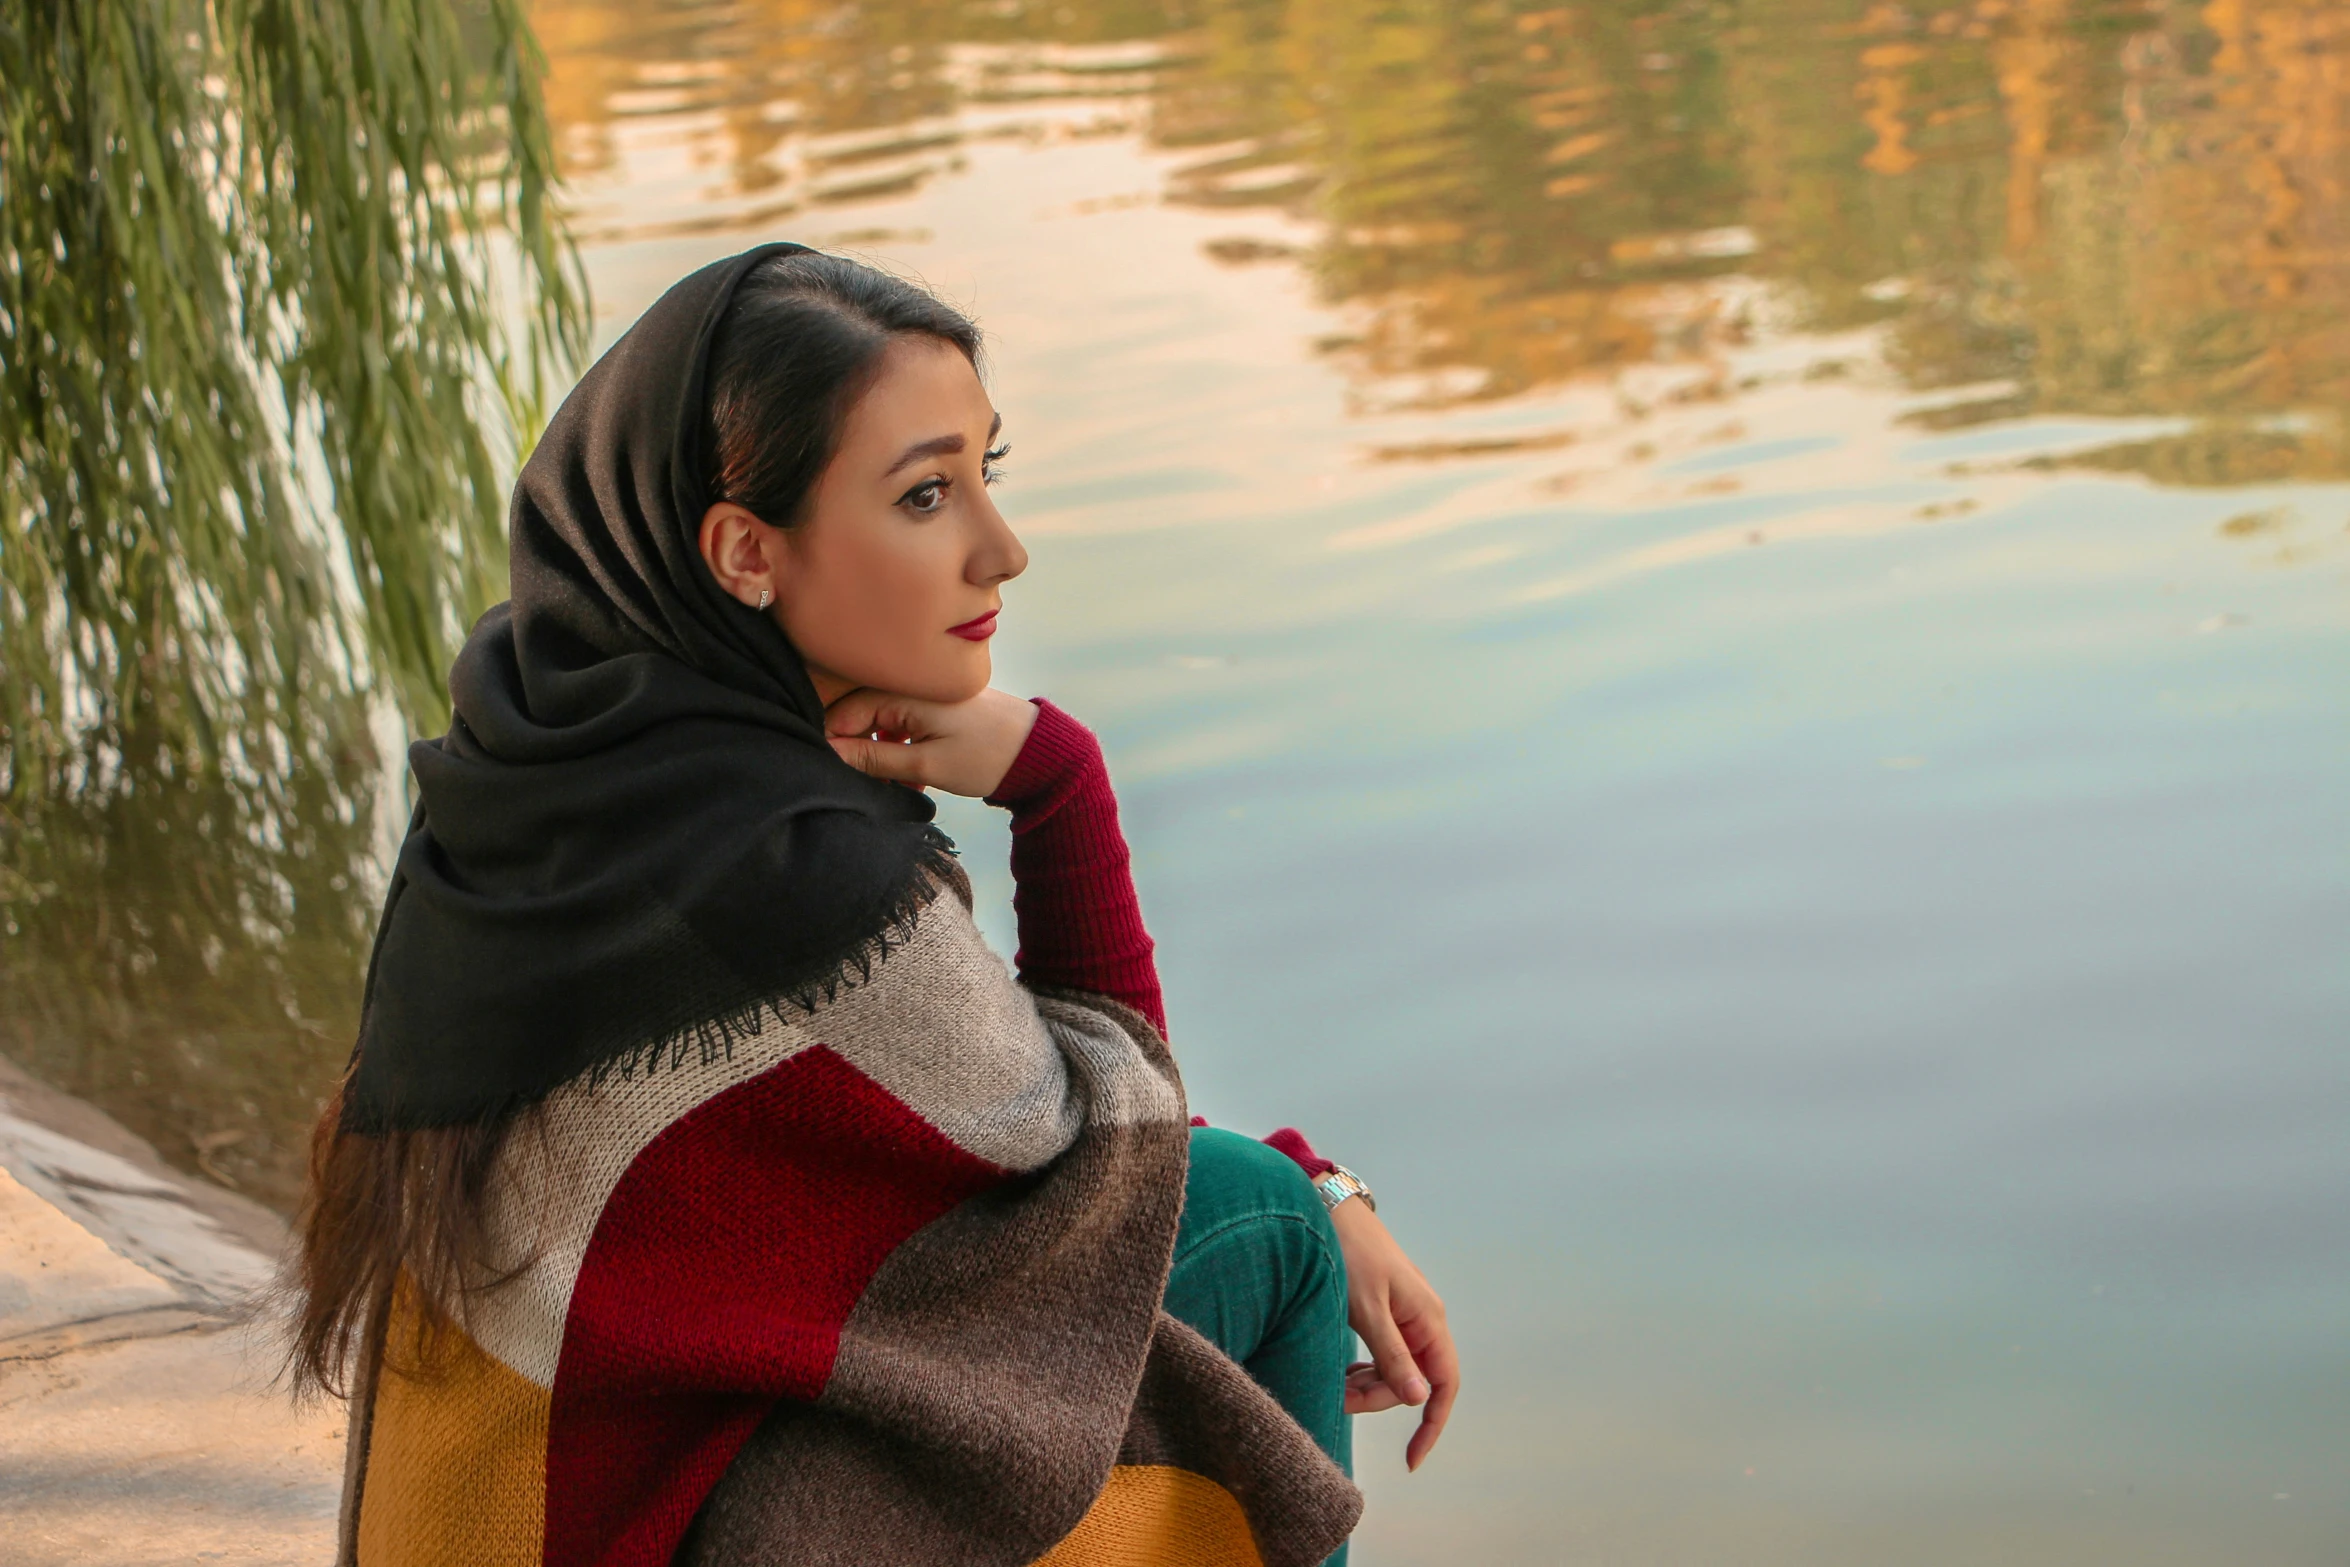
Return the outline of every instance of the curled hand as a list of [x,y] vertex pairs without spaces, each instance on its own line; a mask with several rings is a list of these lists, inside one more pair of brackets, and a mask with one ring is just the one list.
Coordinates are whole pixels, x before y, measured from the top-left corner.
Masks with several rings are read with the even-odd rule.
[[991,687],[963,702],[940,703],[861,688],[836,699],[827,709],[827,737],[838,756],[869,775],[919,788],[934,787],[956,795],[983,798],[992,793],[1010,769],[1034,725],[1038,711],[1032,703]]
[[1407,1467],[1415,1470],[1438,1443],[1460,1386],[1460,1366],[1441,1299],[1364,1200],[1358,1197],[1341,1203],[1331,1212],[1346,1265],[1350,1324],[1375,1358],[1348,1368],[1345,1407],[1348,1414],[1374,1413],[1404,1405],[1422,1407],[1422,1417],[1406,1448]]

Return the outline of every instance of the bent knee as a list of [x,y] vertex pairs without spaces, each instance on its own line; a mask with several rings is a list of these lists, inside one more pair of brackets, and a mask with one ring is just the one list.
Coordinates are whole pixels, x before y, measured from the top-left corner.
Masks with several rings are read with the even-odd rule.
[[1286,1217],[1301,1220],[1318,1233],[1331,1234],[1327,1209],[1302,1169],[1286,1155],[1261,1142],[1222,1128],[1192,1128],[1184,1220],[1185,1227],[1247,1217]]

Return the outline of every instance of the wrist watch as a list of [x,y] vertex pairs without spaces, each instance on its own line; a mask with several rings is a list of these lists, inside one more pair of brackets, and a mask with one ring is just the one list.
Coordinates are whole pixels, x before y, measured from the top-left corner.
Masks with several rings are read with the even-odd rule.
[[1329,1170],[1314,1180],[1313,1185],[1326,1208],[1333,1210],[1348,1199],[1359,1197],[1369,1209],[1376,1212],[1376,1202],[1370,1187],[1354,1172],[1342,1165],[1333,1164]]

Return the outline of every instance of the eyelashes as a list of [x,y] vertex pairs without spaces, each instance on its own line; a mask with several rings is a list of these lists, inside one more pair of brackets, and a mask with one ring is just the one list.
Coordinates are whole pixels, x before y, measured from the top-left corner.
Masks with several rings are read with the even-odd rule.
[[[930,516],[941,507],[954,482],[946,478],[930,478],[917,483],[900,497],[897,503],[919,516]],[[1005,477],[1001,464],[1011,449],[1008,440],[985,451],[982,456],[981,475],[983,484],[992,487]]]

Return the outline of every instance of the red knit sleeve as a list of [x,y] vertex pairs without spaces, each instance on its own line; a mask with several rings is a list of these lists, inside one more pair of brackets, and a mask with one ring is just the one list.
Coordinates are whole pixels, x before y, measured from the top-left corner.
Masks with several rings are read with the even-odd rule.
[[[1037,720],[1022,750],[987,802],[1012,811],[1012,867],[1019,945],[1014,961],[1023,981],[1101,993],[1132,1007],[1165,1033],[1163,1001],[1153,955],[1154,945],[1144,926],[1107,769],[1096,737],[1065,711],[1039,697]],[[1295,1128],[1282,1128],[1262,1140],[1297,1163],[1310,1178],[1333,1168]]]
[[1265,1144],[1282,1153],[1298,1164],[1309,1178],[1318,1178],[1336,1166],[1335,1162],[1317,1153],[1302,1133],[1297,1129],[1284,1127],[1261,1139]]
[[1019,945],[1014,961],[1023,982],[1091,991],[1130,1005],[1164,1032],[1165,1018],[1152,941],[1144,927],[1105,760],[1095,736],[1071,716],[1044,699],[1036,699],[1037,721],[1015,762],[987,802],[1011,810],[1011,864]]

